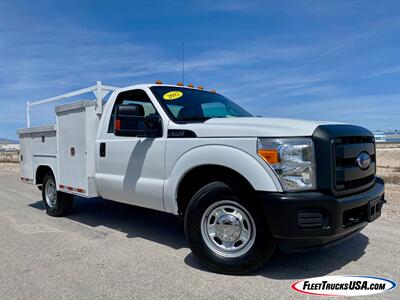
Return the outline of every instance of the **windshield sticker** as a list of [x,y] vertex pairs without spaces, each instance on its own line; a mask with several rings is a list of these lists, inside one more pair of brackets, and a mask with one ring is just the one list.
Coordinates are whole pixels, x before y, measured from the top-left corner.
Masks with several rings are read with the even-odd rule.
[[174,100],[179,98],[183,96],[183,93],[180,91],[171,91],[163,95],[163,99],[168,100]]

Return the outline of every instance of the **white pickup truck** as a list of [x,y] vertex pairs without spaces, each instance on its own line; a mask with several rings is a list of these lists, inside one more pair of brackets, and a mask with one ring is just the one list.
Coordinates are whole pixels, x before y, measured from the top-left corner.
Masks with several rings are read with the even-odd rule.
[[[287,251],[300,251],[323,248],[350,237],[380,216],[384,198],[384,181],[375,176],[375,141],[372,133],[361,127],[336,123],[254,117],[239,106],[213,90],[207,91],[200,87],[178,85],[165,85],[160,82],[117,88],[102,85],[99,81],[96,86],[28,104],[28,128],[18,130],[21,149],[21,181],[37,185],[42,191],[43,200],[48,215],[59,217],[71,212],[74,195],[90,198],[99,196],[111,200],[149,208],[183,216],[186,236],[192,251],[213,271],[230,274],[244,274],[252,271],[266,262],[277,247]],[[30,127],[29,112],[32,106],[92,92],[97,96],[95,100],[73,102],[55,107],[56,125]],[[112,92],[107,101],[103,100],[108,91]]]

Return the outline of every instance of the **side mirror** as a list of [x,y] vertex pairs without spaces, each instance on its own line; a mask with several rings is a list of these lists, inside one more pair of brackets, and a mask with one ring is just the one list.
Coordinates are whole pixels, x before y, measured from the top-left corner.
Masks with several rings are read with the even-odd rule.
[[146,117],[145,116],[144,124],[146,128],[146,130],[147,136],[152,137],[161,137],[162,135],[162,121],[161,117],[157,114],[151,114]]
[[138,104],[131,104],[127,105],[118,105],[115,107],[114,120],[114,134],[118,136],[140,136],[157,137],[162,136],[162,122],[160,116],[154,114],[144,117],[144,109],[142,105]]
[[120,136],[137,136],[144,133],[145,129],[144,124],[144,109],[142,105],[136,104],[129,105],[118,105],[115,107],[114,122],[114,131],[115,135]]

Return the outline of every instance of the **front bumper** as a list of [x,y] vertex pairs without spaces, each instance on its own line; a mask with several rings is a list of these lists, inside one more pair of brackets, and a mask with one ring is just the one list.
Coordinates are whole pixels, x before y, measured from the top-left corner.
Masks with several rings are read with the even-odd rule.
[[258,192],[259,197],[263,206],[273,236],[278,239],[278,244],[281,249],[285,251],[301,251],[317,249],[328,247],[353,235],[380,216],[382,206],[384,202],[384,183],[382,179],[376,178],[375,184],[369,189],[360,193],[344,197],[337,197],[316,192],[303,192],[281,193]]

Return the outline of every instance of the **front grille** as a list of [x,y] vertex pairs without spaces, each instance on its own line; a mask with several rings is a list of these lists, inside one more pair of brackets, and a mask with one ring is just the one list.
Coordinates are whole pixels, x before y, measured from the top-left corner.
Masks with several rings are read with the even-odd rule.
[[[355,158],[353,157],[351,158],[346,158],[344,159],[336,158],[336,168],[345,168],[352,167],[356,165],[355,162]],[[375,154],[369,156],[371,156],[371,162],[374,162],[375,164]]]
[[337,145],[346,144],[350,144],[369,143],[374,143],[374,137],[372,136],[348,136],[346,137],[341,137],[335,138],[335,144]]
[[[349,125],[321,125],[314,131],[313,138],[316,156],[317,187],[320,191],[333,194],[337,196],[342,196],[356,193],[371,187],[375,181],[376,164],[375,151],[375,141],[372,133],[366,129],[361,127]],[[358,156],[362,152],[367,152],[371,158],[371,163],[369,167],[364,170],[359,167],[356,160]]]
[[[374,138],[370,136],[346,136],[344,137],[334,138],[334,145],[335,151],[333,152],[334,156],[333,158],[335,162],[335,184],[334,186],[337,191],[342,191],[358,189],[369,186],[375,179],[375,149]],[[366,170],[362,170],[358,165],[356,159],[361,152],[367,152],[371,158],[371,164]]]
[[348,181],[340,182],[337,183],[337,187],[338,187],[342,190],[352,189],[367,185],[373,181],[374,181],[375,177],[375,174],[372,174],[368,176],[360,179],[357,179]]

